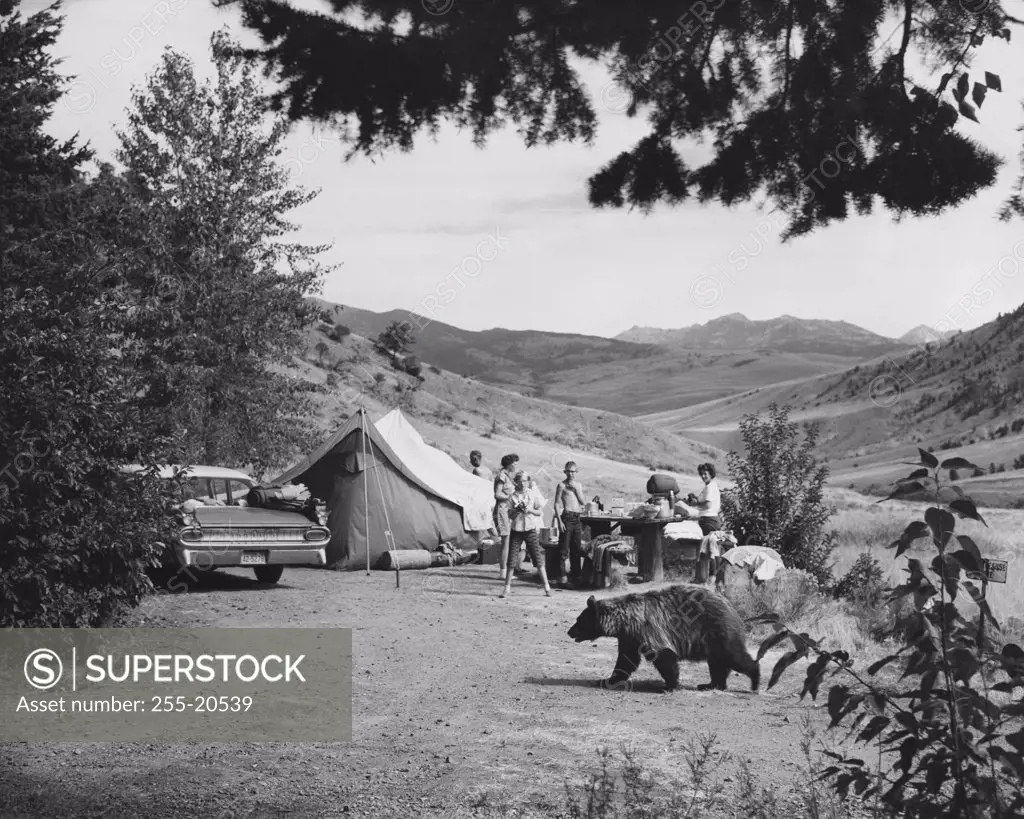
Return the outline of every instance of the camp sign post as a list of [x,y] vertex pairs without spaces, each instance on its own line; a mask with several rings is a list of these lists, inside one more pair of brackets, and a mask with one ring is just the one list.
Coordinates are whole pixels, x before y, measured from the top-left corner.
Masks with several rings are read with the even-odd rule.
[[983,582],[1007,583],[1008,561],[1004,560],[1000,560],[984,559],[983,564],[982,578],[983,576]]

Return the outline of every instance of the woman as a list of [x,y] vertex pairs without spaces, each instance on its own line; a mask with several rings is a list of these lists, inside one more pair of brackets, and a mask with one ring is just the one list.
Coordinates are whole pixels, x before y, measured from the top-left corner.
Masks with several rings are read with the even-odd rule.
[[700,494],[695,496],[692,505],[697,507],[701,512],[698,521],[703,535],[707,536],[711,531],[721,531],[720,513],[721,507],[721,493],[716,477],[716,471],[714,465],[710,463],[703,463],[698,466],[698,474],[705,485]]
[[[699,495],[690,495],[687,500],[701,511],[698,520],[703,536],[707,537],[712,531],[721,531],[720,513],[721,505],[721,493],[716,478],[716,471],[714,465],[710,463],[698,464],[698,474],[705,485]],[[713,557],[702,551],[699,557],[694,582],[702,583],[712,576],[718,576],[721,561],[720,557]]]
[[510,532],[510,552],[507,559],[504,589],[499,596],[503,598],[509,594],[514,573],[515,556],[519,554],[521,545],[525,542],[532,561],[539,570],[546,596],[551,597],[551,591],[539,540],[539,531],[542,527],[542,517],[545,500],[536,489],[530,489],[530,477],[520,470],[513,478],[514,490],[509,499]]
[[494,480],[494,497],[496,501],[493,514],[495,528],[501,539],[501,554],[499,570],[504,581],[509,557],[510,528],[509,507],[509,500],[515,489],[512,474],[519,460],[519,455],[512,453],[501,457],[501,468]]

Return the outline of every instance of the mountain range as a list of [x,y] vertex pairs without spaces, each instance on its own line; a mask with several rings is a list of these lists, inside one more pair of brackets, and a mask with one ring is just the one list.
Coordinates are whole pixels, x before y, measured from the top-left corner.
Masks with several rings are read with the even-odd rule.
[[804,353],[808,352],[867,358],[891,352],[916,341],[905,342],[884,337],[844,321],[802,319],[787,315],[767,320],[752,320],[740,313],[733,313],[704,323],[670,330],[636,326],[616,336],[617,340],[674,347],[687,347],[699,349],[746,350],[769,349],[782,352]]

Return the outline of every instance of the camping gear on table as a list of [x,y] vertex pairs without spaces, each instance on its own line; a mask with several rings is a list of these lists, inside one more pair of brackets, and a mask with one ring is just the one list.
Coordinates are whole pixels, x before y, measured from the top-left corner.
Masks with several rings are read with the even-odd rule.
[[651,519],[656,518],[659,512],[659,508],[656,504],[648,503],[638,505],[630,514],[630,517],[641,519]]
[[434,550],[439,542],[450,541],[461,547],[471,545],[476,555],[475,533],[488,531],[493,525],[492,513],[494,502],[492,483],[463,469],[449,455],[428,445],[397,408],[373,425],[362,407],[333,435],[306,458],[275,479],[275,483],[302,482],[316,496],[326,500],[332,537],[327,547],[327,562],[332,568],[369,571],[389,550]]

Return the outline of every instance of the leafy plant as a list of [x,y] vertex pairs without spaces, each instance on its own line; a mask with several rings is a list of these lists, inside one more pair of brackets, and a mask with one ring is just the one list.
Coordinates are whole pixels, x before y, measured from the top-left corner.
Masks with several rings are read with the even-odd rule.
[[409,352],[411,346],[415,344],[416,340],[411,323],[397,320],[390,323],[378,336],[377,343],[384,351],[394,355],[403,355]]
[[[1024,685],[1024,650],[1008,641],[998,650],[992,636],[1000,630],[975,575],[984,568],[979,548],[969,536],[955,533],[956,517],[985,523],[974,502],[957,486],[940,480],[942,470],[971,469],[975,466],[959,456],[941,462],[931,453],[920,449],[921,467],[897,483],[886,500],[929,495],[934,503],[891,544],[899,558],[918,540],[930,541],[936,553],[930,562],[907,557],[907,580],[892,591],[892,600],[912,600],[915,616],[899,650],[870,665],[864,674],[854,670],[850,656],[841,651],[826,652],[808,633],[795,634],[776,621],[777,631],[760,646],[759,657],[788,637],[795,647],[778,660],[767,687],[772,688],[795,661],[813,655],[800,695],[816,698],[826,676],[844,675],[849,683],[833,684],[827,697],[832,728],[852,719],[849,729],[859,743],[875,746],[878,762],[874,770],[862,759],[830,752],[833,764],[823,772],[841,795],[853,790],[906,818],[1008,819],[1024,814],[1024,727],[1024,701],[1013,693]],[[897,661],[903,670],[895,687],[884,686],[876,677],[883,668]]]
[[828,466],[817,461],[813,454],[819,435],[819,426],[812,424],[807,426],[802,441],[799,425],[789,420],[791,406],[780,407],[774,402],[768,407],[768,418],[762,421],[757,415],[746,415],[740,422],[740,430],[746,450],[746,457],[730,451],[728,458],[728,468],[734,482],[734,490],[723,493],[722,513],[727,525],[743,542],[759,544],[776,549],[788,565],[811,572],[823,587],[831,585],[832,577],[829,562],[836,540],[836,533],[824,529],[835,508],[826,505],[823,498],[824,486],[829,474]]
[[834,596],[858,603],[862,603],[872,606],[878,605],[881,601],[885,590],[885,573],[879,561],[869,552],[863,552],[858,557],[849,571],[838,581],[833,589]]

